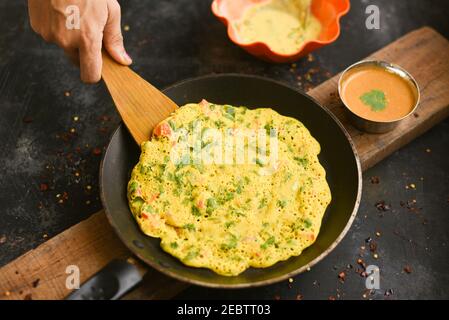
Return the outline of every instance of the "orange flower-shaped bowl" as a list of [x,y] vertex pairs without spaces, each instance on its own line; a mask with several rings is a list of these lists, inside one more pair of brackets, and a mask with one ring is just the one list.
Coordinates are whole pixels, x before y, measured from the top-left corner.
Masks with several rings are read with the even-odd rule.
[[237,32],[233,26],[233,22],[241,19],[246,10],[252,6],[258,4],[272,0],[214,0],[212,4],[212,11],[227,27],[228,35],[231,40],[251,54],[264,60],[279,63],[293,62],[313,51],[333,42],[340,36],[340,18],[348,12],[350,8],[350,4],[349,0],[313,0],[311,8],[313,14],[320,22],[323,27],[318,39],[305,42],[301,48],[296,52],[288,55],[273,51],[267,44],[262,42],[244,43],[240,40]]

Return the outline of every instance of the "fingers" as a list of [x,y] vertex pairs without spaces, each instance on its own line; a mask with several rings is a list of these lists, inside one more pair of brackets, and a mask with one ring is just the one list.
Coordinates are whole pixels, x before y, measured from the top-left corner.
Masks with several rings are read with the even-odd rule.
[[81,76],[81,80],[86,83],[95,83],[101,80],[102,60],[101,52],[102,46],[101,37],[100,39],[84,44],[82,44],[79,49],[79,56]]
[[109,13],[107,22],[105,26],[103,37],[104,44],[106,49],[111,56],[118,62],[125,65],[128,65],[132,63],[132,60],[126,52],[124,47],[123,38],[121,30],[121,13],[120,6],[116,0],[108,0],[108,11]]

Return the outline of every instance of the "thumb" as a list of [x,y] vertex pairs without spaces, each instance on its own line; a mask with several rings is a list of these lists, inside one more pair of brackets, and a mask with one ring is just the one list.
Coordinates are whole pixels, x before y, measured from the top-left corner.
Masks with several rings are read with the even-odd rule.
[[124,47],[123,38],[121,30],[121,13],[120,6],[116,0],[111,0],[113,1],[108,1],[108,19],[104,29],[104,33],[103,38],[105,48],[112,57],[113,59],[122,64],[127,65],[131,64],[132,60],[127,53]]

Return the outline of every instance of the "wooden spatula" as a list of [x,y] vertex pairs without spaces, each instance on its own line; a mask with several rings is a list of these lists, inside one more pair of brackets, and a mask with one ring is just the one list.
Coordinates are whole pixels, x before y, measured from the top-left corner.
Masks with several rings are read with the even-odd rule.
[[129,67],[121,65],[114,61],[107,53],[103,51],[103,63],[102,76],[112,97],[116,107],[129,131],[135,140],[139,145],[143,142],[149,139],[153,129],[157,124],[169,116],[178,106],[169,98],[129,68]]

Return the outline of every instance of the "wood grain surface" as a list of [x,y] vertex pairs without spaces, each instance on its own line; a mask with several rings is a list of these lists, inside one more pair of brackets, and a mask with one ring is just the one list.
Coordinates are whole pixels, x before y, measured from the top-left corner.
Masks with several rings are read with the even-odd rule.
[[[353,139],[365,170],[380,161],[424,132],[449,115],[449,41],[433,30],[427,27],[412,32],[372,55],[373,57],[398,64],[408,70],[417,80],[421,88],[421,103],[415,115],[410,117],[392,132],[380,135],[364,134],[348,124],[341,104],[336,94],[338,75],[308,93],[332,111],[341,120]],[[0,299],[62,299],[70,292],[65,286],[67,275],[65,271],[68,265],[77,265],[81,272],[81,281],[86,280],[114,258],[125,258],[131,254],[120,241],[108,223],[103,212],[99,212],[32,250],[0,269]],[[143,284],[125,297],[125,299],[163,299],[172,297],[182,290],[186,285],[163,275],[151,269],[147,274]]]
[[168,117],[178,106],[170,99],[128,67],[121,65],[114,61],[107,53],[103,52],[103,62],[102,77],[113,99],[115,105],[120,115],[129,131],[138,145],[149,139],[154,127],[160,122]]

